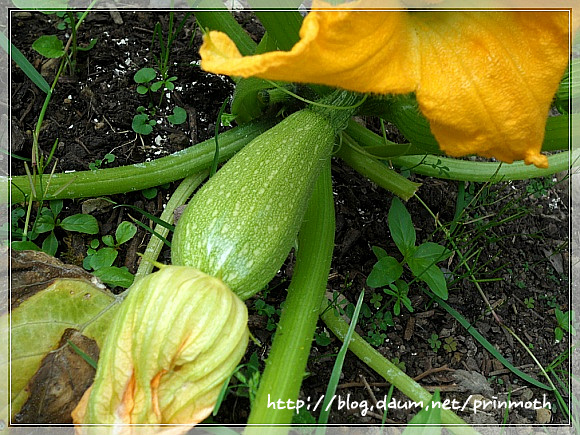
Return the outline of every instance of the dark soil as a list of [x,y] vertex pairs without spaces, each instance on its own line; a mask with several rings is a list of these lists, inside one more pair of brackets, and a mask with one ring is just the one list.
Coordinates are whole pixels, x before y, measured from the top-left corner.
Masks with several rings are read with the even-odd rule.
[[[213,136],[219,108],[235,87],[230,79],[203,72],[196,64],[201,36],[194,32],[194,16],[189,16],[173,47],[171,74],[178,77],[169,99],[163,97],[160,114],[167,114],[175,104],[186,109],[189,121],[175,126],[163,120],[148,137],[134,133],[130,125],[139,105],[147,106],[149,97],[137,94],[133,74],[142,67],[154,66],[153,53],[158,53],[158,46],[151,43],[155,24],[160,21],[167,29],[168,13],[121,12],[122,24],[115,24],[109,12],[93,12],[82,26],[78,43],[87,44],[91,38],[99,38],[93,49],[79,54],[76,73],[59,79],[41,131],[39,145],[45,157],[58,139],[56,172],[88,170],[90,164],[110,153],[116,158],[102,167],[133,164],[173,153]],[[328,288],[329,295],[339,294],[354,304],[364,288],[367,308],[356,329],[363,337],[374,331],[373,343],[386,358],[398,360],[410,377],[421,377],[420,382],[428,390],[441,389],[443,397],[463,401],[473,394],[499,399],[541,400],[545,391],[529,385],[509,371],[441,307],[427,296],[416,281],[410,287],[409,296],[415,311],[402,308],[400,316],[393,316],[394,325],[380,330],[376,314],[393,310],[388,296],[379,289],[369,289],[365,282],[376,260],[371,248],[377,245],[396,257],[398,252],[390,236],[386,218],[393,197],[339,161],[333,161],[333,175],[336,204],[336,244]],[[465,255],[496,315],[527,344],[544,368],[568,349],[568,339],[555,343],[556,307],[567,312],[569,300],[568,265],[568,180],[555,184],[550,180],[487,185],[466,184],[466,191],[479,197],[460,218],[453,240]],[[472,324],[499,352],[521,370],[545,382],[527,351],[496,322],[457,254],[444,265],[450,279],[448,304]],[[34,128],[44,100],[44,94],[13,64],[11,91],[12,127],[12,154],[24,157],[30,156]],[[64,39],[64,32],[56,29],[59,20],[54,16],[23,12],[14,14],[11,21],[11,40],[52,83],[57,63],[44,59],[30,47],[40,35],[56,34]],[[249,301],[251,332],[261,341],[263,348],[251,343],[246,358],[256,351],[262,365],[267,356],[273,331],[267,327],[279,317],[260,315],[253,306],[259,297],[277,310],[283,302],[292,271],[292,255],[268,290]],[[342,373],[338,394],[356,401],[365,400],[372,404],[371,391],[380,400],[388,393],[389,385],[353,355],[348,353]],[[314,342],[301,397],[319,398],[324,393],[341,342],[331,336],[329,342]],[[447,229],[455,216],[459,184],[411,175],[412,180],[424,183],[418,194]],[[407,203],[416,229],[418,242],[431,240],[451,247],[426,210],[416,199]],[[139,192],[112,196],[117,203],[134,205],[158,216],[174,186],[166,186],[151,200]],[[63,232],[57,257],[80,266],[91,238]],[[215,421],[243,424],[249,413],[249,400],[241,395],[230,394]],[[150,235],[141,229],[117,261],[134,272]],[[333,410],[329,422],[345,424],[380,423],[380,416],[372,413],[362,417],[359,410]],[[101,236],[113,234],[118,223],[128,219],[124,208],[94,212],[101,223]],[[475,423],[502,423],[503,412],[491,410],[483,413],[462,412],[462,417]],[[509,412],[508,423],[536,423],[535,411],[519,410]],[[388,422],[406,423],[414,413],[404,410],[389,410]],[[82,201],[67,200],[62,216],[80,212]],[[460,369],[468,371],[476,383],[468,387],[457,378]],[[12,159],[12,175],[25,174],[22,160]],[[568,417],[559,410],[553,412],[551,422],[566,423]],[[256,36],[259,32],[255,22],[246,15],[240,16]],[[568,359],[559,367],[567,384]],[[437,349],[428,341],[435,333],[442,346]],[[376,309],[372,303],[374,293],[384,297]],[[410,283],[412,277],[408,271],[403,277]],[[317,334],[326,334],[321,322]],[[546,397],[555,403],[553,393]],[[177,13],[177,22],[185,15]],[[159,261],[168,261],[167,253]],[[394,397],[404,399],[397,391]]]

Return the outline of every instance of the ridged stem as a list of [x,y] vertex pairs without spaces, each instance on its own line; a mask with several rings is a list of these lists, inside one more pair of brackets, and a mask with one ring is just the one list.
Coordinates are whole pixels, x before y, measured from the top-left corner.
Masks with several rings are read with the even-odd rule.
[[573,161],[579,157],[566,151],[548,156],[549,168],[541,169],[518,161],[510,164],[495,162],[477,162],[429,155],[419,156],[404,156],[390,159],[393,165],[405,169],[409,169],[418,174],[449,180],[478,182],[497,181],[522,180],[548,176],[569,169]]
[[[525,165],[521,160],[511,164],[495,162],[476,162],[426,154],[416,155],[405,155],[396,157],[384,156],[395,166],[411,170],[418,174],[451,180],[479,182],[518,180],[547,176],[568,169],[577,155],[571,156],[567,151],[548,156],[549,167],[545,169],[540,169],[530,165]],[[351,121],[345,132],[359,144],[364,151],[373,150],[381,146],[387,154],[392,145],[386,145],[382,137]],[[565,127],[560,121],[548,124],[546,132],[546,137],[554,135],[560,136],[560,129]],[[407,152],[416,153],[418,148],[414,147]],[[412,111],[404,112],[409,116]],[[551,144],[556,139],[549,139]],[[395,146],[400,150],[401,144]]]
[[[34,180],[36,192],[44,192],[43,199],[48,200],[52,199],[93,197],[141,190],[181,179],[207,168],[212,164],[215,152],[215,142],[212,138],[196,145],[168,156],[148,162],[120,167],[70,173],[62,173],[43,177],[50,180],[41,184],[38,178]],[[220,162],[229,159],[244,146],[273,124],[261,121],[248,123],[219,135],[220,153]],[[18,176],[12,178],[12,203],[18,203],[24,201],[24,194],[31,196],[31,188],[28,176]],[[49,184],[48,190],[45,184]]]
[[[272,402],[292,400],[295,404],[298,397],[318,317],[319,308],[325,292],[334,244],[334,208],[330,172],[330,163],[329,158],[325,163],[314,190],[299,234],[295,268],[273,344],[261,379],[260,386],[247,424],[291,424],[294,409],[275,409],[267,405]],[[268,433],[285,434],[289,428],[270,428]],[[245,435],[254,433],[258,429],[250,427],[246,430]]]
[[420,184],[411,181],[405,178],[394,170],[390,169],[384,164],[377,160],[369,156],[347,135],[343,133],[343,143],[336,155],[346,162],[351,167],[381,187],[395,194],[405,200],[410,199],[415,193],[420,186]]

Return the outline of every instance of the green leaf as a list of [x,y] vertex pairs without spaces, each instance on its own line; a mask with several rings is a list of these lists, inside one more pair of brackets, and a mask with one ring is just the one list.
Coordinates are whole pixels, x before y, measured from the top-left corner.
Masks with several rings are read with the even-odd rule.
[[55,35],[43,35],[33,42],[32,47],[33,49],[43,56],[49,58],[60,58],[65,54],[63,42]]
[[[112,235],[106,235],[104,236],[103,236],[102,240],[105,245],[110,247],[114,247],[115,245],[114,239]],[[98,243],[97,246],[94,248],[98,247]]]
[[141,192],[145,198],[150,200],[156,197],[158,192],[156,187],[150,187],[152,188],[145,189],[141,191]]
[[187,116],[187,112],[182,108],[177,106],[173,110],[173,114],[168,116],[168,121],[173,124],[176,125],[182,124],[186,120]]
[[94,216],[86,214],[75,214],[64,219],[60,224],[62,228],[68,231],[73,231],[88,234],[97,234],[99,231],[98,221]]
[[409,213],[401,201],[397,198],[393,198],[393,200],[388,215],[388,223],[391,235],[401,253],[406,257],[412,252],[416,241],[416,233]]
[[54,231],[51,231],[47,238],[43,241],[42,246],[42,250],[46,253],[51,256],[55,255],[58,248],[58,241],[54,233]]
[[152,84],[150,88],[152,90],[150,91],[156,92],[164,85],[164,81],[157,81]]
[[136,90],[139,94],[143,95],[147,93],[149,89],[145,86],[143,85],[139,85]]
[[55,222],[54,217],[51,211],[41,213],[37,220],[35,230],[38,233],[42,233],[54,230]]
[[118,245],[120,245],[128,241],[135,236],[137,231],[137,227],[133,224],[124,220],[116,229],[115,237]]
[[329,345],[331,341],[329,337],[326,333],[322,333],[320,334],[315,334],[315,340],[318,346],[327,346]]
[[411,257],[407,261],[412,273],[420,280],[426,283],[433,292],[442,299],[446,300],[448,296],[448,291],[444,274],[433,262],[431,259]]
[[109,267],[104,267],[94,271],[93,274],[99,278],[103,283],[113,286],[119,286],[125,288],[127,288],[131,286],[134,280],[134,276],[125,268],[111,266]]
[[93,255],[90,258],[90,267],[96,271],[100,269],[112,266],[114,262],[118,255],[118,251],[110,247],[106,247],[99,250]]
[[58,216],[62,210],[63,206],[63,201],[60,199],[56,199],[58,200],[53,200],[49,202],[50,208],[52,211],[54,216]]
[[134,77],[134,81],[137,83],[147,83],[151,81],[155,78],[157,74],[156,72],[153,68],[145,67],[147,68],[142,68],[135,73]]
[[379,258],[379,260],[374,266],[367,279],[367,285],[372,288],[374,288],[386,286],[396,280],[402,275],[403,269],[400,263],[394,258],[390,256]]
[[430,261],[432,264],[437,263],[446,259],[452,254],[452,251],[448,250],[443,246],[436,243],[430,242],[425,242],[417,247],[417,248],[412,254],[414,258],[418,258]]
[[12,249],[19,251],[28,250],[40,251],[41,250],[34,242],[28,241],[13,241],[10,245]]
[[377,246],[373,246],[372,248],[373,252],[378,260],[379,260],[383,257],[384,257],[388,256],[387,252],[384,249]]
[[134,116],[132,123],[132,128],[136,133],[146,135],[150,134],[154,128],[148,123],[148,114],[139,114]]
[[87,255],[83,260],[83,268],[90,271],[91,270],[92,270],[91,264],[92,258],[94,255],[94,253]]

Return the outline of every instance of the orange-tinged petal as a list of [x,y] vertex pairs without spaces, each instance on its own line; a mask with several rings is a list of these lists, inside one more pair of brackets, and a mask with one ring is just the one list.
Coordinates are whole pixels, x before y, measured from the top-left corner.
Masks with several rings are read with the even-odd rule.
[[362,0],[357,2],[344,4],[339,11],[323,11],[335,7],[321,1],[314,1],[313,10],[305,19],[300,32],[301,39],[290,52],[273,52],[255,56],[242,57],[228,37],[218,32],[209,32],[200,51],[203,69],[217,73],[246,77],[254,76],[275,80],[324,84],[359,92],[390,94],[416,92],[420,108],[431,124],[431,128],[443,151],[453,156],[476,154],[509,162],[520,158],[539,167],[547,167],[547,158],[540,154],[549,106],[568,62],[569,50],[569,11],[501,11],[493,12],[471,11],[430,11],[426,12],[376,11],[360,11],[365,8],[375,8],[381,2]]
[[428,12],[411,14],[419,39],[419,50],[422,54],[420,80],[416,93],[421,111],[429,119],[432,131],[443,151],[452,156],[472,154],[496,158],[510,163],[517,158],[540,167],[547,167],[547,158],[540,154],[549,107],[568,60],[568,14],[563,12]]
[[[207,417],[214,407],[224,382],[232,372],[243,355],[248,342],[247,311],[245,304],[220,280],[192,268],[181,266],[164,266],[161,270],[136,281],[121,305],[102,349],[93,386],[85,394],[73,413],[78,434],[90,435],[99,432],[95,425],[115,425],[117,434],[129,435],[141,432],[132,425],[149,425],[154,433],[183,433]],[[185,425],[166,431],[161,431],[162,425]]]
[[[232,41],[223,33],[213,31],[206,35],[200,51],[202,69],[216,73],[245,77],[254,76],[274,80],[324,84],[362,92],[386,93],[390,92],[405,93],[413,91],[416,84],[419,58],[412,47],[416,45],[414,34],[407,32],[409,16],[404,12],[379,13],[373,12],[323,11],[311,13],[305,18],[300,31],[301,39],[290,52],[270,52],[260,55],[242,57]],[[319,2],[313,7],[325,7],[325,3]]]

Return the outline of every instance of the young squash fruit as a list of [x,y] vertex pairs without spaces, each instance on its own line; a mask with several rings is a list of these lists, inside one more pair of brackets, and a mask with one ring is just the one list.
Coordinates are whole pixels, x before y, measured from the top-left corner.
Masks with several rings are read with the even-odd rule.
[[261,290],[274,276],[286,258],[293,244],[305,211],[307,203],[324,160],[330,157],[337,130],[328,116],[309,109],[304,109],[291,115],[249,143],[214,175],[192,199],[177,223],[172,244],[172,264],[192,266],[208,274],[220,278],[242,299],[246,299]]

